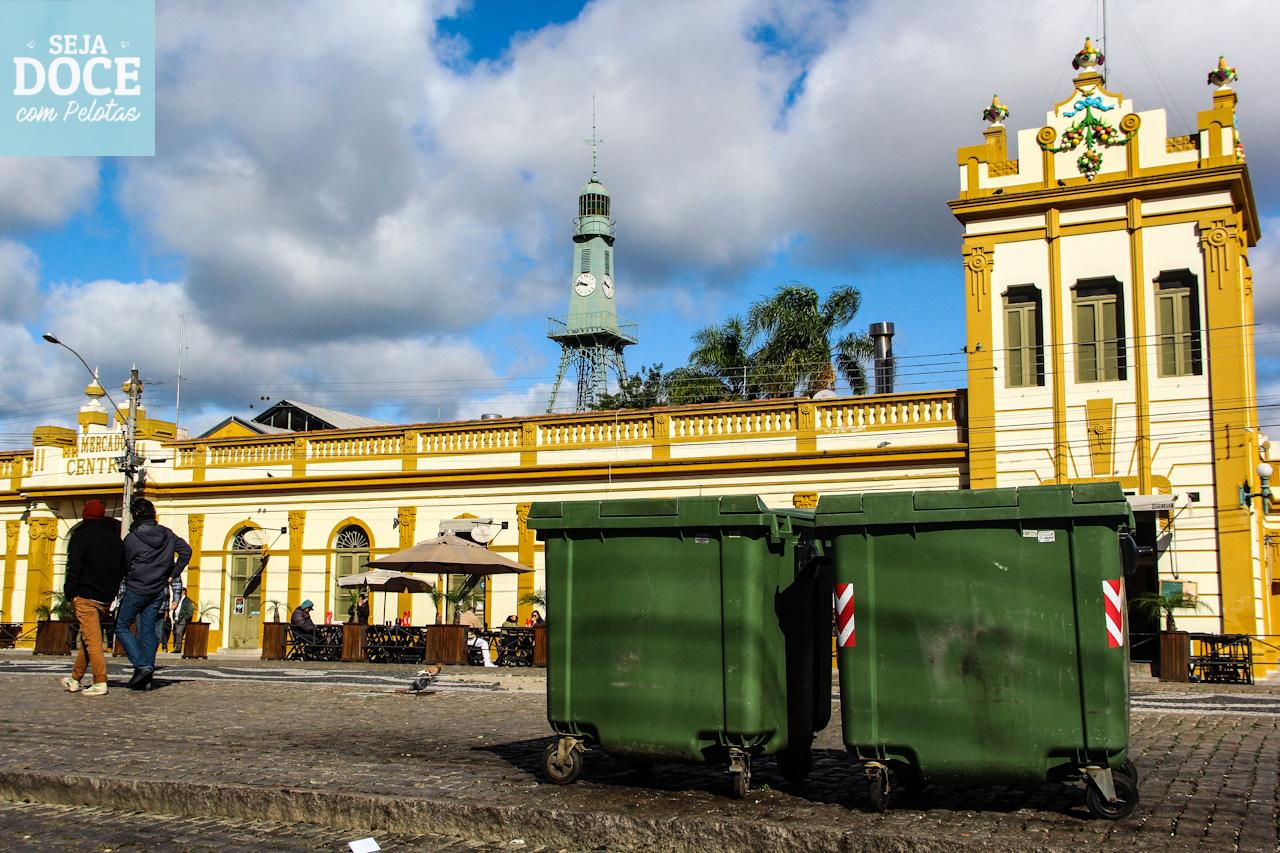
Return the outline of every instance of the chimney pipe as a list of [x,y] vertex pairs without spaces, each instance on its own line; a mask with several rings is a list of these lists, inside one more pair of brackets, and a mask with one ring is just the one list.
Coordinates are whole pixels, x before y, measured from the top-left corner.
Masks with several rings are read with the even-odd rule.
[[894,360],[891,341],[894,334],[894,324],[890,322],[870,324],[870,333],[874,343],[874,393],[879,394],[894,393]]

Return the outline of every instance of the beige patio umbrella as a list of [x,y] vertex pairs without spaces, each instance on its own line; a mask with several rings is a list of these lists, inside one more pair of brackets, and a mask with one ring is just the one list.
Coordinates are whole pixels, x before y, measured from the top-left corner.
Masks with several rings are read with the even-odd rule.
[[446,532],[433,539],[418,543],[408,548],[371,561],[368,565],[375,568],[443,574],[466,574],[470,576],[460,591],[465,596],[485,575],[530,572],[530,568],[488,548]]
[[533,570],[501,554],[452,534],[447,533],[432,539],[418,543],[406,549],[373,560],[367,565],[377,569],[388,569],[404,572],[424,572],[442,574],[468,574],[474,576],[507,573],[525,573]]

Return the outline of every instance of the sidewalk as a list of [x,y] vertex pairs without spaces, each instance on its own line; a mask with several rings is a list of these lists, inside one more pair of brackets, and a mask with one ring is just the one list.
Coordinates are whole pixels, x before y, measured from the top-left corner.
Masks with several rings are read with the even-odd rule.
[[[61,692],[54,675],[8,675],[0,679],[0,798],[183,815],[309,823],[336,828],[450,835],[554,847],[665,850],[872,851],[1035,850],[1269,851],[1277,849],[1277,767],[1280,762],[1280,714],[1133,713],[1132,755],[1142,774],[1142,802],[1135,816],[1119,823],[1089,819],[1080,787],[1044,785],[1034,791],[932,787],[915,803],[899,798],[886,815],[871,813],[863,776],[842,748],[837,713],[817,744],[814,772],[805,788],[788,787],[769,758],[753,763],[753,790],[746,800],[730,799],[730,778],[723,768],[658,767],[643,777],[597,751],[589,752],[581,782],[565,788],[544,783],[540,775],[541,753],[550,742],[541,671],[449,668],[449,678],[500,684],[497,689],[442,689],[421,697],[346,687],[222,681],[171,681],[146,694],[114,687],[108,696],[94,700]],[[187,666],[374,671],[411,676],[413,667],[212,660],[182,662]],[[70,660],[5,652],[0,659],[69,664]],[[1188,693],[1212,694],[1213,685],[1177,685]],[[124,672],[116,662],[112,681]]]

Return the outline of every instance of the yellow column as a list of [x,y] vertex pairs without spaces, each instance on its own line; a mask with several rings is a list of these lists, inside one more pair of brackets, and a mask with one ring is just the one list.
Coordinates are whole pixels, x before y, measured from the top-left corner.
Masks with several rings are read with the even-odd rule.
[[[1149,341],[1146,314],[1148,286],[1143,257],[1143,242],[1141,200],[1129,199],[1127,212],[1133,301],[1133,355],[1136,398],[1136,460],[1140,494],[1150,494],[1152,489],[1151,478],[1152,450],[1151,446],[1149,372]],[[1134,149],[1138,142],[1134,139],[1128,146]]]
[[670,435],[670,416],[660,413],[653,416],[653,438],[651,446],[651,457],[655,460],[666,460],[670,459],[671,440]]
[[304,510],[290,510],[289,515],[289,528],[288,583],[287,606],[290,613],[300,604],[303,598],[302,593],[302,556],[303,538],[306,514]]
[[202,540],[204,524],[204,514],[190,514],[188,518],[187,540],[192,552],[192,556],[185,574],[185,582],[188,592],[188,597],[199,607]]
[[796,441],[796,452],[801,453],[815,453],[817,449],[816,440],[817,433],[816,426],[816,412],[813,403],[805,402],[798,405],[797,418],[798,433]]
[[964,249],[966,283],[968,376],[967,407],[969,470],[969,488],[994,488],[997,483],[995,441],[996,431],[995,380],[993,344],[993,321],[989,291],[994,247],[990,244],[971,243],[967,239]]
[[1066,333],[1062,308],[1063,286],[1061,270],[1061,251],[1058,209],[1050,208],[1046,213],[1046,236],[1049,258],[1049,315],[1051,334],[1048,344],[1053,413],[1052,417],[1054,448],[1053,454],[1055,483],[1064,483],[1070,478],[1068,468],[1070,451],[1066,436],[1066,399],[1065,342],[1069,339]]
[[306,439],[303,437],[295,437],[292,449],[292,477],[303,477],[306,473]]
[[[410,547],[415,544],[416,530],[416,507],[399,507],[398,514],[399,548],[402,550]],[[397,597],[396,611],[395,615],[398,619],[406,610],[412,611],[413,594],[409,593],[399,593]]]
[[1255,615],[1250,509],[1240,506],[1238,486],[1252,482],[1251,471],[1256,464],[1249,441],[1249,409],[1241,403],[1247,399],[1248,371],[1244,355],[1246,351],[1238,217],[1234,216],[1201,223],[1201,243],[1205,266],[1205,288],[1207,315],[1205,323],[1206,356],[1209,378],[1213,446],[1218,555],[1223,631],[1227,633],[1258,633]]
[[48,603],[47,593],[51,592],[53,571],[52,564],[54,545],[57,539],[57,519],[51,517],[29,518],[29,544],[27,564],[25,605],[21,620],[26,621],[34,619],[34,609],[42,603]]
[[418,450],[418,432],[414,430],[407,430],[403,433],[401,446],[402,464],[402,470],[407,471],[417,470]]
[[15,610],[14,593],[16,583],[17,555],[21,524],[20,520],[6,520],[6,549],[4,562],[5,570],[3,591],[0,595],[0,609],[3,609],[3,617],[5,621],[21,621],[22,615]]
[[[530,568],[534,568],[535,554],[536,532],[526,525],[532,503],[519,503],[517,507],[518,545],[518,562]],[[534,591],[535,572],[530,572],[517,575],[517,601]],[[518,604],[517,616],[521,623],[529,618],[534,607],[530,604]]]
[[537,438],[536,425],[532,423],[526,423],[521,427],[520,436],[520,466],[525,467],[531,467],[537,465]]

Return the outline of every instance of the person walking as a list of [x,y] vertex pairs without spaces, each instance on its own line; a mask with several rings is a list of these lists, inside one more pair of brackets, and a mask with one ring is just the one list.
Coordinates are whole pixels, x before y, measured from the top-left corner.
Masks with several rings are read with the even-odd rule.
[[[133,676],[126,686],[132,689],[148,689],[153,676],[158,643],[155,631],[161,607],[167,605],[170,581],[179,579],[193,554],[188,544],[168,528],[157,523],[154,505],[144,498],[137,498],[131,505],[133,524],[124,544],[127,566],[124,591],[117,620],[116,634],[134,668]],[[136,620],[140,630],[135,638],[129,630]]]
[[[64,592],[66,599],[72,602],[80,630],[77,656],[70,676],[60,680],[66,690],[89,696],[100,696],[108,694],[107,669],[103,647],[102,622],[125,574],[125,550],[114,520],[107,519],[103,502],[95,499],[87,502],[82,512],[82,523],[72,532],[68,545]],[[91,687],[84,689],[81,682],[87,668],[92,671],[93,683]]]
[[183,642],[186,628],[189,622],[194,618],[196,609],[195,603],[187,595],[187,589],[184,585],[180,590],[177,604],[174,611],[172,637],[175,652],[181,654],[183,650]]

